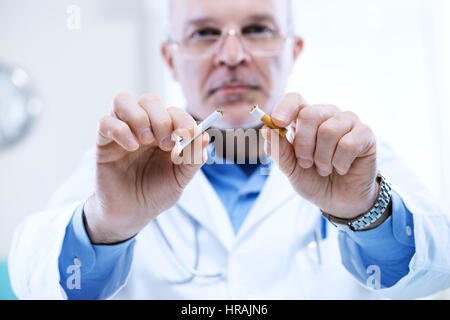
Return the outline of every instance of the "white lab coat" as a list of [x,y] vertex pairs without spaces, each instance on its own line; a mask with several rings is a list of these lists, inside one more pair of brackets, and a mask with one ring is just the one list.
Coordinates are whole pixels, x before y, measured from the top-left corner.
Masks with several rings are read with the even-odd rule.
[[[329,224],[327,239],[320,243],[323,263],[319,265],[312,233],[319,227],[320,217],[319,209],[296,194],[285,176],[275,166],[261,194],[245,220],[238,234],[234,235],[228,216],[217,194],[200,170],[185,190],[177,206],[161,214],[158,220],[178,257],[190,266],[194,265],[194,236],[192,218],[199,222],[200,255],[198,269],[205,273],[224,272],[224,277],[213,279],[196,278],[190,283],[179,285],[172,284],[167,280],[178,280],[189,277],[178,264],[152,222],[137,237],[132,266],[126,284],[111,297],[119,299],[344,299],[411,298],[422,297],[450,287],[450,217],[443,213],[405,166],[399,162],[386,145],[379,143],[379,169],[392,182],[393,187],[413,214],[416,252],[410,263],[410,272],[393,287],[379,290],[369,289],[355,279],[342,265],[338,243],[338,232]],[[50,207],[27,218],[15,233],[9,261],[12,285],[19,298],[30,299],[62,299],[66,297],[59,283],[58,258],[68,223],[75,209],[92,194],[94,178],[94,153],[90,152],[81,168],[55,195]]]

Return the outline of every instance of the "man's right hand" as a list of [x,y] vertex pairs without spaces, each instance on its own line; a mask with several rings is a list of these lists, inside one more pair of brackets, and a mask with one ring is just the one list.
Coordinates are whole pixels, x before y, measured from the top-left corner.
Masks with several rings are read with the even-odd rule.
[[173,107],[166,109],[160,99],[156,95],[146,94],[138,102],[130,94],[118,94],[114,100],[114,108],[112,114],[104,117],[99,121],[97,144],[95,194],[90,197],[85,205],[86,228],[92,242],[96,244],[108,244],[120,242],[131,238],[162,212],[174,206],[185,188],[196,173],[206,161],[205,149],[210,139],[206,132],[187,147],[180,158],[174,164],[171,152],[175,144],[171,139],[173,131],[184,137],[193,135],[197,125],[193,118],[182,109]]

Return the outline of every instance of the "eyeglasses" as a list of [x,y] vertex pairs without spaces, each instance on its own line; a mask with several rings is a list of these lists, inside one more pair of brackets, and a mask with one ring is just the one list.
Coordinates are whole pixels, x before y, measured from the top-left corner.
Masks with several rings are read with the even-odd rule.
[[238,37],[242,45],[247,52],[254,56],[272,56],[278,54],[284,45],[284,43],[292,37],[283,35],[278,32],[265,27],[260,27],[256,26],[246,28],[241,31],[237,31],[234,29],[230,29],[223,32],[219,30],[206,28],[196,32],[192,35],[182,41],[175,41],[169,38],[169,43],[185,55],[192,58],[205,58],[210,57],[219,51],[225,42],[227,37]]

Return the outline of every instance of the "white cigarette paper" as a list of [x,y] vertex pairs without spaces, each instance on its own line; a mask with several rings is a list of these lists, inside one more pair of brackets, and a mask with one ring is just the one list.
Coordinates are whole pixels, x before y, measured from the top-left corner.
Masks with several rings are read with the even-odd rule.
[[265,115],[266,117],[266,113],[261,110],[258,106],[255,106],[250,112],[250,114],[254,116],[254,118],[260,121]]
[[199,124],[195,130],[194,137],[187,139],[183,139],[175,134],[172,138],[176,143],[174,150],[176,154],[181,154],[182,151],[196,139],[201,136],[204,132],[210,128],[219,120],[223,117],[225,111],[216,111]]

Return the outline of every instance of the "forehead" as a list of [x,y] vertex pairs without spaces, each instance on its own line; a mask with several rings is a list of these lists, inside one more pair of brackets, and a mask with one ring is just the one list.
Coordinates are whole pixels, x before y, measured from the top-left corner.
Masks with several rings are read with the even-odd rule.
[[170,0],[172,32],[180,32],[189,24],[193,21],[206,20],[210,20],[220,24],[226,24],[231,22],[236,23],[243,23],[250,17],[260,16],[271,17],[282,29],[287,27],[288,15],[288,0]]

